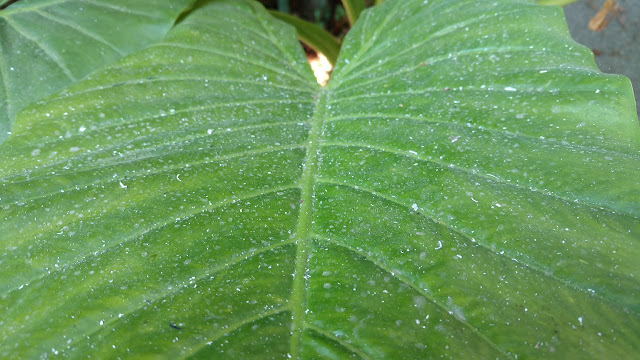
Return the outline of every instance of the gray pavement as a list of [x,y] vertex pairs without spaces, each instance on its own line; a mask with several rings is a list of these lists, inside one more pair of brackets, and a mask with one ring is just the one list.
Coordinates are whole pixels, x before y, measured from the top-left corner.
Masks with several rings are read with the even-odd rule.
[[622,74],[630,78],[633,84],[636,101],[636,109],[638,112],[640,101],[640,0],[616,0],[621,9],[605,29],[599,32],[594,32],[588,29],[588,22],[601,6],[605,0],[582,0],[564,7],[565,13],[571,34],[576,41],[590,48],[594,51],[596,63],[603,72]]

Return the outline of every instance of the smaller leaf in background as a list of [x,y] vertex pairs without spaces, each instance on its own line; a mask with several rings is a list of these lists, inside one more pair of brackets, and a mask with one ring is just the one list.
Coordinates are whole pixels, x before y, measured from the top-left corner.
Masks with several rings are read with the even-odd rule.
[[123,0],[116,1],[70,0],[66,1],[22,1],[13,3],[9,1],[0,2],[3,8],[0,12],[0,71],[2,78],[0,85],[0,143],[7,137],[15,116],[24,107],[84,77],[88,74],[109,64],[162,38],[173,25],[177,17],[191,4],[192,0],[169,1]]
[[366,7],[364,0],[341,0],[344,7],[350,24],[353,26],[357,20],[360,14]]
[[334,65],[337,59],[340,48],[340,43],[336,38],[320,27],[307,21],[291,15],[276,11],[270,11],[271,15],[290,24],[296,28],[298,39],[310,47],[317,52],[324,54],[330,63]]

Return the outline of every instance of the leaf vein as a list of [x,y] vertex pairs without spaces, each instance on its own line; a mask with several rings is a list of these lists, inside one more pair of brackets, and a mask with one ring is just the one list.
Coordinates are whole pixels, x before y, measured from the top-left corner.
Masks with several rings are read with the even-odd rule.
[[57,97],[48,100],[51,101],[74,96],[82,95],[94,92],[107,91],[117,87],[142,85],[159,82],[199,81],[208,81],[226,83],[243,83],[263,86],[264,87],[271,87],[291,90],[295,90],[306,93],[312,93],[312,91],[298,87],[272,83],[260,82],[253,80],[226,78],[200,77],[165,77],[161,78],[128,80],[103,86],[86,89],[80,91],[68,93],[66,92]]
[[46,46],[20,28],[15,22],[8,17],[4,17],[7,21],[15,30],[18,34],[30,41],[42,49],[45,54],[56,64],[69,79],[73,82],[77,81],[77,80],[57,54],[47,46]]
[[[150,170],[139,174],[119,177],[114,179],[112,178],[102,178],[90,183],[81,186],[77,185],[70,188],[58,189],[54,192],[42,193],[30,198],[25,197],[20,199],[20,201],[31,201],[40,199],[63,192],[68,194],[73,192],[87,189],[95,186],[108,184],[116,182],[125,181],[147,176],[160,174],[197,165],[208,164],[244,156],[250,156],[285,150],[303,149],[306,145],[293,145],[289,146],[271,147],[249,151],[244,151],[226,154],[202,161],[196,162],[191,162],[163,168]],[[111,166],[121,165],[143,160],[147,160],[158,157],[158,154],[150,157],[144,157],[108,165]],[[0,206],[14,204],[13,200],[5,203],[0,203]],[[86,171],[94,171],[105,167],[87,169]],[[184,153],[194,152],[188,151]]]
[[[558,277],[520,258],[507,249],[497,248],[493,248],[480,241],[473,241],[472,237],[448,223],[440,219],[434,214],[421,208],[417,213],[436,224],[444,227],[468,240],[470,244],[479,246],[491,253],[495,255],[520,264],[532,271],[540,274],[582,294],[598,298],[608,303],[612,304],[625,311],[635,312],[627,307],[610,298],[597,294],[592,293],[564,279]],[[397,205],[409,211],[412,211],[411,205],[391,195],[369,189],[344,182],[326,179],[317,179],[316,181],[331,185],[344,187],[356,192],[361,192],[370,194],[371,196],[380,198]]]
[[[458,52],[437,56],[430,56],[420,63],[410,66],[406,66],[396,71],[390,72],[386,71],[383,76],[382,74],[364,80],[360,80],[352,84],[336,90],[336,93],[340,93],[365,86],[372,83],[378,83],[383,79],[396,77],[401,74],[409,72],[413,72],[425,66],[436,64],[440,62],[453,60],[454,58],[488,53],[489,54],[505,54],[528,53],[532,56],[546,56],[550,54],[560,54],[566,56],[565,52],[541,51],[533,51],[527,47],[481,47],[483,48],[466,49]],[[581,72],[594,73],[596,72],[583,68],[571,68],[572,71]],[[551,70],[549,66],[533,70]],[[564,67],[558,69],[566,72],[570,68]]]
[[[402,51],[395,53],[391,56],[385,57],[383,61],[367,67],[365,68],[359,68],[359,71],[345,78],[345,80],[352,78],[371,71],[373,69],[382,66],[390,61],[400,57],[405,54],[415,50],[426,44],[428,44],[433,40],[449,34],[454,33],[466,26],[483,21],[494,16],[493,12],[492,14],[488,15],[475,17],[469,20],[451,24],[443,28],[428,36],[422,41],[411,46]],[[515,11],[505,12],[503,14],[511,15],[515,13],[531,10],[527,8],[523,9],[519,8]],[[378,52],[374,52],[368,55],[369,59],[374,58]],[[445,13],[447,13],[452,9],[456,9],[453,7],[438,15],[441,16]],[[465,3],[458,3],[459,6]]]
[[[293,71],[298,71],[293,68],[289,62],[281,62],[279,58],[275,55],[265,51],[261,48],[257,48],[252,44],[248,44],[252,49],[254,51],[258,54],[260,54],[267,58],[276,62],[284,67],[291,69]],[[201,26],[206,28],[209,33],[218,33],[224,35],[229,35],[225,32],[219,31],[222,27],[221,26],[217,27],[211,26],[210,24],[198,23],[190,23],[190,25],[195,26]],[[271,40],[260,33],[253,31],[249,31],[264,40],[271,42]],[[242,24],[234,23],[235,26],[239,26],[246,30],[250,29]],[[244,40],[244,37],[240,39],[233,39],[232,41],[236,42]],[[306,81],[303,77],[299,78]]]
[[467,321],[456,316],[451,315],[452,310],[442,304],[424,290],[414,283],[400,271],[391,269],[382,261],[375,258],[371,255],[350,246],[344,243],[319,234],[314,234],[314,237],[321,241],[325,241],[334,245],[345,249],[361,257],[383,271],[406,285],[441,309],[445,311],[446,315],[454,319],[463,325],[501,354],[509,358],[514,358],[509,355],[493,341],[480,332],[477,328]]
[[238,60],[241,63],[251,64],[251,65],[269,70],[274,72],[285,77],[290,78],[294,80],[301,80],[301,78],[294,76],[289,72],[284,72],[277,68],[266,64],[267,63],[250,60],[248,57],[236,56],[230,53],[225,52],[216,50],[212,48],[205,48],[191,45],[187,45],[176,43],[157,43],[146,47],[149,49],[153,48],[170,47],[180,48],[182,49],[200,51],[206,53],[212,54],[230,59]]
[[[273,32],[271,28],[265,23],[265,18],[264,14],[260,13],[260,14],[254,12],[258,21],[263,29],[268,33],[271,43],[289,60],[288,63],[291,64],[298,64],[298,61],[292,57],[291,53],[285,50],[282,46],[281,42],[277,40],[279,38]],[[294,66],[293,69],[299,77],[307,83],[311,83],[315,86],[318,86],[315,81],[308,82],[306,77],[300,72],[300,68]],[[271,19],[274,19],[267,12],[266,16]],[[310,69],[308,65],[306,69]]]
[[[251,317],[246,318],[241,321],[231,325],[227,326],[224,331],[217,332],[216,334],[209,338],[207,338],[207,342],[211,342],[216,341],[243,326],[265,318],[285,312],[289,310],[286,306],[281,308],[275,309],[258,314]],[[182,356],[183,359],[190,358],[198,353],[204,347],[205,341],[198,346],[191,350],[186,354]]]
[[[349,68],[341,74],[345,80],[355,77],[363,73],[365,73],[359,65],[366,59],[371,59],[379,52],[384,50],[384,49],[370,53],[365,59],[360,57],[370,48],[389,21],[397,18],[396,10],[401,8],[399,7],[394,7],[385,17],[381,24],[376,26],[376,29],[367,43],[364,43],[364,36],[367,31],[362,31],[361,38],[361,45],[360,49],[353,59],[359,59],[359,60],[351,62]],[[439,11],[439,16],[443,16],[452,10],[462,5],[460,3],[444,11]],[[356,73],[352,73],[348,76],[342,74],[349,74],[353,68],[360,70]],[[376,67],[381,64],[377,64],[366,68],[368,72],[370,69]],[[423,43],[428,42],[432,38],[427,37]],[[400,55],[384,58],[394,58]],[[408,50],[404,50],[401,54]],[[450,26],[456,25],[454,24]]]
[[154,19],[159,19],[158,17],[152,16],[149,13],[141,11],[135,11],[130,8],[125,8],[114,5],[109,3],[105,3],[97,1],[87,0],[80,0],[83,2],[99,7],[108,9],[113,10],[124,13],[144,17]]
[[[9,122],[10,125],[14,121],[10,117],[12,104],[11,99],[8,79],[7,74],[8,76],[5,61],[5,57],[0,55],[0,75],[2,78],[5,89],[5,94],[6,106],[2,107],[6,114],[6,118]],[[0,42],[0,54],[4,52],[4,50]]]
[[68,22],[56,17],[51,14],[46,13],[39,10],[34,10],[34,12],[43,17],[72,29],[81,34],[107,46],[118,53],[120,56],[124,56],[126,54],[113,44],[107,41],[101,37],[78,26]]
[[[244,105],[263,104],[283,104],[306,103],[312,103],[312,100],[298,100],[294,101],[278,99],[261,99],[257,100],[251,100],[223,103],[218,103],[210,105],[203,105],[195,107],[191,107],[177,110],[170,114],[171,115],[209,110],[221,107]],[[140,123],[145,120],[159,118],[167,115],[164,113],[158,113],[153,115],[136,118],[131,118],[135,121],[113,122],[101,122],[106,126],[96,127],[84,132],[83,135],[90,133],[117,126],[125,126]],[[59,137],[51,137],[46,140],[41,139],[36,143],[41,147],[53,143],[62,141]],[[2,179],[7,179],[11,177],[5,177]],[[68,158],[63,160],[66,161],[70,159]]]
[[307,323],[305,327],[337,343],[349,351],[357,355],[362,359],[368,360],[372,359],[368,355],[361,350],[356,347],[352,344],[324,329],[316,325]]
[[530,135],[525,133],[511,131],[489,127],[476,125],[469,122],[465,123],[460,123],[453,121],[441,121],[426,117],[420,117],[403,114],[385,114],[364,113],[356,115],[348,115],[332,117],[326,119],[327,123],[346,120],[354,120],[367,118],[390,119],[404,119],[427,123],[447,125],[463,128],[467,128],[490,132],[509,136],[517,138],[532,140],[538,142],[553,144],[570,149],[577,149],[609,154],[635,159],[640,159],[637,155],[629,153],[622,153],[613,150],[600,148],[593,146],[576,144],[564,143],[553,138]]
[[[213,211],[224,206],[270,194],[298,188],[298,185],[289,185],[255,192],[251,192],[227,198],[207,206],[191,211],[185,211],[177,217],[173,216],[162,223],[157,222],[147,228],[127,235],[117,242],[109,242],[108,246],[101,247],[99,251],[86,253],[75,258],[77,259],[70,264],[66,268],[70,269],[76,266],[90,261],[99,256],[114,250],[118,247],[145,236],[153,232],[158,231],[169,226],[201,214]],[[25,282],[25,284],[33,285],[33,283],[44,280],[56,272],[47,271],[38,276],[32,278]],[[5,289],[3,293],[6,295],[21,288],[23,286],[18,286]],[[293,242],[292,239],[278,244],[282,246]],[[272,249],[267,247],[265,251]]]
[[470,169],[430,158],[427,158],[398,150],[380,146],[372,145],[364,143],[353,143],[327,142],[322,145],[325,146],[348,147],[360,147],[387,153],[420,161],[435,164],[447,170],[460,172],[475,177],[481,178],[490,182],[493,182],[531,192],[536,193],[562,201],[568,204],[576,204],[600,211],[606,210],[611,212],[624,214],[634,218],[636,218],[633,214],[627,213],[621,210],[614,209],[603,205],[598,205],[582,201],[578,199],[572,200],[554,193],[523,185],[508,181],[503,178],[495,176],[488,176]]

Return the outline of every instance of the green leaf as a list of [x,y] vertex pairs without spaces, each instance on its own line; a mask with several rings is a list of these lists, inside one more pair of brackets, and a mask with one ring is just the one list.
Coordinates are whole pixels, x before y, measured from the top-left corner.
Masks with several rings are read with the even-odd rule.
[[350,24],[353,26],[355,24],[363,10],[365,10],[366,6],[364,0],[342,0],[342,2]]
[[537,3],[541,5],[553,5],[564,6],[572,3],[577,1],[579,0],[536,0],[536,4]]
[[98,0],[36,0],[32,1],[19,1],[0,11],[0,75],[0,143],[7,137],[16,113],[25,106],[56,91],[84,77],[89,73],[163,38],[177,17],[192,0],[167,1],[129,0],[108,1]]
[[314,24],[297,17],[277,11],[270,11],[270,14],[279,19],[288,23],[296,28],[298,39],[316,51],[324,54],[329,62],[333,65],[335,64],[340,50],[340,42],[329,33],[322,28]]
[[635,358],[640,354],[640,268],[639,136],[630,82],[626,78],[599,73],[588,50],[571,41],[560,9],[513,0],[388,1],[366,12],[346,38],[332,79],[324,90],[315,83],[292,27],[274,19],[259,4],[228,0],[205,5],[186,17],[165,39],[20,112],[14,133],[0,148],[0,358],[68,357],[265,358]]

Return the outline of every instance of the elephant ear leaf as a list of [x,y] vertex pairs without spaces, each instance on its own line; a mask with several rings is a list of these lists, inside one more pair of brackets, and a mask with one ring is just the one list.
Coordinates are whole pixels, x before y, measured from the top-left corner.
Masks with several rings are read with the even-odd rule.
[[87,356],[115,357],[278,358],[625,358],[640,354],[639,266],[640,210],[640,139],[630,83],[626,78],[599,73],[588,50],[570,40],[561,10],[515,0],[388,1],[363,13],[343,44],[331,81],[325,89],[316,85],[293,28],[275,19],[256,2],[227,0],[202,4],[171,30],[164,41],[137,52],[21,111],[12,134],[0,148],[0,357]]
[[20,109],[37,100],[47,96],[80,79],[98,69],[163,38],[178,16],[192,0],[167,1],[159,0],[121,0],[115,1],[93,0],[65,0],[59,1],[37,0],[15,2],[0,11],[0,75],[3,80],[0,84],[0,143],[8,136],[15,116]]

